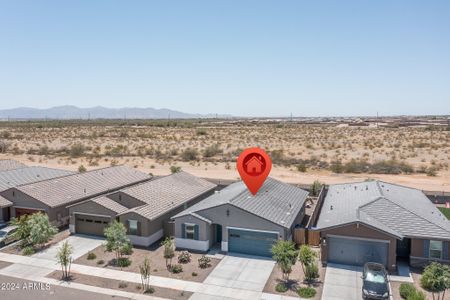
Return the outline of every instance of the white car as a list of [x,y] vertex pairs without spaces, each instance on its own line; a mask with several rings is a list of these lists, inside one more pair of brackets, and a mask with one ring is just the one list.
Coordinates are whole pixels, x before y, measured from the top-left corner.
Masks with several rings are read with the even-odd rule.
[[11,234],[15,231],[17,227],[15,226],[8,226],[0,230],[0,247],[2,247],[14,241],[14,240],[15,239],[11,238]]

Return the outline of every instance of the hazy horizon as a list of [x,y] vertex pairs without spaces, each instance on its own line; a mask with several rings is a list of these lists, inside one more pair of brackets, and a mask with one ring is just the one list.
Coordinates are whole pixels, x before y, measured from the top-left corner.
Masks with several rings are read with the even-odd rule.
[[235,116],[253,117],[324,116],[376,116],[421,115],[449,115],[450,90],[450,2],[441,0],[429,1],[324,1],[320,2],[292,1],[275,2],[271,1],[219,2],[201,1],[147,2],[78,1],[74,2],[17,0],[0,2],[0,109],[22,107],[47,108],[62,105],[85,107],[102,106],[111,108],[132,107],[165,108],[191,114],[227,114]]

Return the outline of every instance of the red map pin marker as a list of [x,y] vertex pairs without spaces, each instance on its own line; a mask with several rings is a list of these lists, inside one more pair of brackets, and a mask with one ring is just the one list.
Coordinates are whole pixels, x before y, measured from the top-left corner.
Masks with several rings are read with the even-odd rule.
[[259,148],[255,147],[246,149],[240,154],[237,160],[237,168],[240,175],[242,179],[252,194],[255,195],[263,184],[265,180],[271,171],[272,163],[270,158],[266,152]]

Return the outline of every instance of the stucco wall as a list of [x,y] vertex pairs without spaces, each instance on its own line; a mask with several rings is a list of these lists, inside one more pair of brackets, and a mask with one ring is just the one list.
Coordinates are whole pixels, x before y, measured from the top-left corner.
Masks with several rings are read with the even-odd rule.
[[[340,227],[321,231],[321,238],[327,237],[327,235],[334,235],[354,237],[365,238],[370,239],[389,240],[388,253],[388,265],[390,270],[396,270],[396,247],[397,239],[386,234],[361,224],[358,227],[356,223],[344,226]],[[322,243],[321,248],[321,262],[326,263],[328,255],[328,246],[324,246]]]
[[186,215],[175,219],[175,237],[179,238],[183,238],[182,235],[182,224],[187,223],[195,224],[199,226],[199,240],[204,241],[210,240],[211,231],[210,224],[204,221],[190,215]]
[[[413,266],[417,267],[421,267],[426,265],[430,262],[429,261],[425,256],[424,258],[424,240],[422,239],[411,239],[411,245],[410,264]],[[448,264],[450,264],[450,260],[441,260],[440,262]],[[450,247],[448,247],[448,252],[446,257],[450,258]],[[445,242],[450,243],[450,240]]]

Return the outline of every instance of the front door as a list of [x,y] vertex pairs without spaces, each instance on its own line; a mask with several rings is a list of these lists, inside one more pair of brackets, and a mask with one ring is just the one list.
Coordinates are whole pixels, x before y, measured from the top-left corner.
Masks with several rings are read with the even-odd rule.
[[222,241],[222,226],[218,224],[216,224],[216,241],[217,243],[221,243]]
[[405,238],[401,240],[397,240],[397,244],[396,253],[398,257],[404,258],[408,258],[410,255],[410,242],[411,242],[409,238]]

